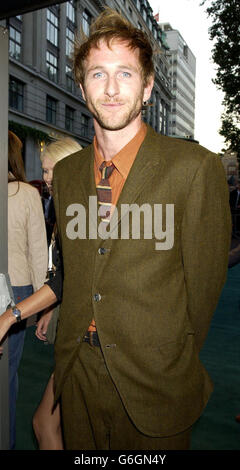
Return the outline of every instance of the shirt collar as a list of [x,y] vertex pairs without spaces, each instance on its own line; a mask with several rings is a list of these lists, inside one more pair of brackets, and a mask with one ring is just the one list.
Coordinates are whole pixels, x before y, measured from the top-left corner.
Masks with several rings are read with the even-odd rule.
[[[115,155],[109,163],[112,162],[120,173],[124,179],[126,179],[140,147],[145,137],[147,132],[147,128],[146,123],[142,122],[141,128],[133,138]],[[94,136],[94,142],[93,140],[94,147],[95,163],[98,169],[104,160],[98,149],[96,136]]]

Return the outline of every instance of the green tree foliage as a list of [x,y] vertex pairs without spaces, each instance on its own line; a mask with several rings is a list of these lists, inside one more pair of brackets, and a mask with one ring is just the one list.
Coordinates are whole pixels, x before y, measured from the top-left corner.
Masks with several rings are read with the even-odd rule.
[[238,152],[240,158],[240,0],[213,0],[210,2],[203,0],[202,5],[208,4],[206,11],[208,15],[212,18],[212,25],[209,30],[210,38],[213,42],[212,56],[213,60],[217,66],[216,77],[213,82],[224,92],[224,99],[223,104],[225,108],[225,112],[222,116],[222,126],[219,132],[224,136],[226,144],[233,150]]

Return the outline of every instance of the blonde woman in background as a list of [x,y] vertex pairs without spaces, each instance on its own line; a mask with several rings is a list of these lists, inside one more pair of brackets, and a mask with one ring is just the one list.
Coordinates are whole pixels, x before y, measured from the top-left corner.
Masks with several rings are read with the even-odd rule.
[[[58,403],[53,410],[54,399],[53,384],[53,374],[52,374],[48,383],[42,399],[38,408],[35,413],[33,420],[33,426],[40,450],[63,450],[63,445],[60,415],[60,408]],[[60,160],[82,149],[81,146],[73,139],[69,137],[66,137],[50,144],[46,148],[41,158],[43,173],[43,179],[48,187],[51,198],[52,196],[52,190],[53,172],[55,164]],[[40,340],[46,341],[46,335],[49,323],[52,317],[53,311],[52,309],[46,311],[41,317],[37,324],[36,335]],[[58,263],[60,254],[59,253],[56,230],[54,229],[52,239],[53,249],[51,253],[53,260],[53,265]],[[49,253],[51,250],[51,245],[50,247]]]
[[[53,176],[53,172],[55,164],[62,159],[82,149],[79,143],[73,139],[69,137],[65,137],[49,144],[43,153],[40,158],[41,159],[43,175],[43,179],[46,184],[48,188],[52,204],[53,202],[52,198],[53,194],[52,188]],[[52,311],[44,314],[38,323],[38,326],[36,332],[37,337],[41,340],[46,340],[46,337],[45,337],[48,325],[52,315]],[[55,234],[53,234],[54,242],[55,240]]]
[[[37,190],[27,183],[25,175],[24,166],[22,158],[22,142],[13,132],[9,131],[8,136],[8,271],[13,292],[15,304],[29,297],[35,291],[42,287],[46,278],[48,256],[45,224],[40,195]],[[16,404],[18,388],[18,378],[17,373],[23,350],[26,324],[26,321],[14,324],[9,331],[9,394],[10,416],[10,448],[14,450],[16,437]],[[14,314],[18,312],[13,310]]]

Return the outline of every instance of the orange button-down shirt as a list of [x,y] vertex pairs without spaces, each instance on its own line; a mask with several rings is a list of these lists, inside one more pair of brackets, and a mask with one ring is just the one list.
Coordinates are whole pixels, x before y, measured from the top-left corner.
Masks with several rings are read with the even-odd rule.
[[[115,168],[110,177],[109,178],[109,182],[111,186],[112,192],[112,205],[116,206],[118,200],[125,182],[141,145],[142,144],[147,132],[147,127],[145,123],[143,123],[140,129],[131,141],[122,148],[107,164],[108,165],[114,164]],[[98,149],[96,137],[95,135],[93,142],[94,148],[94,169],[95,181],[96,185],[100,182],[101,178],[101,171],[98,169],[104,160]],[[96,331],[96,325],[93,319],[88,329],[90,331]]]

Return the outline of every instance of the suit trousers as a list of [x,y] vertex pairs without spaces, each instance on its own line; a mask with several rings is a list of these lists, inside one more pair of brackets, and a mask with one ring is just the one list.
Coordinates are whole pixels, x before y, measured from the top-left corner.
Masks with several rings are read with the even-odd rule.
[[79,347],[79,352],[71,371],[65,382],[62,392],[61,399],[64,441],[65,440],[65,449],[72,450],[189,450],[191,429],[170,437],[163,438],[147,436],[137,429],[126,411],[119,394],[110,376],[105,363],[101,348],[83,342]]

